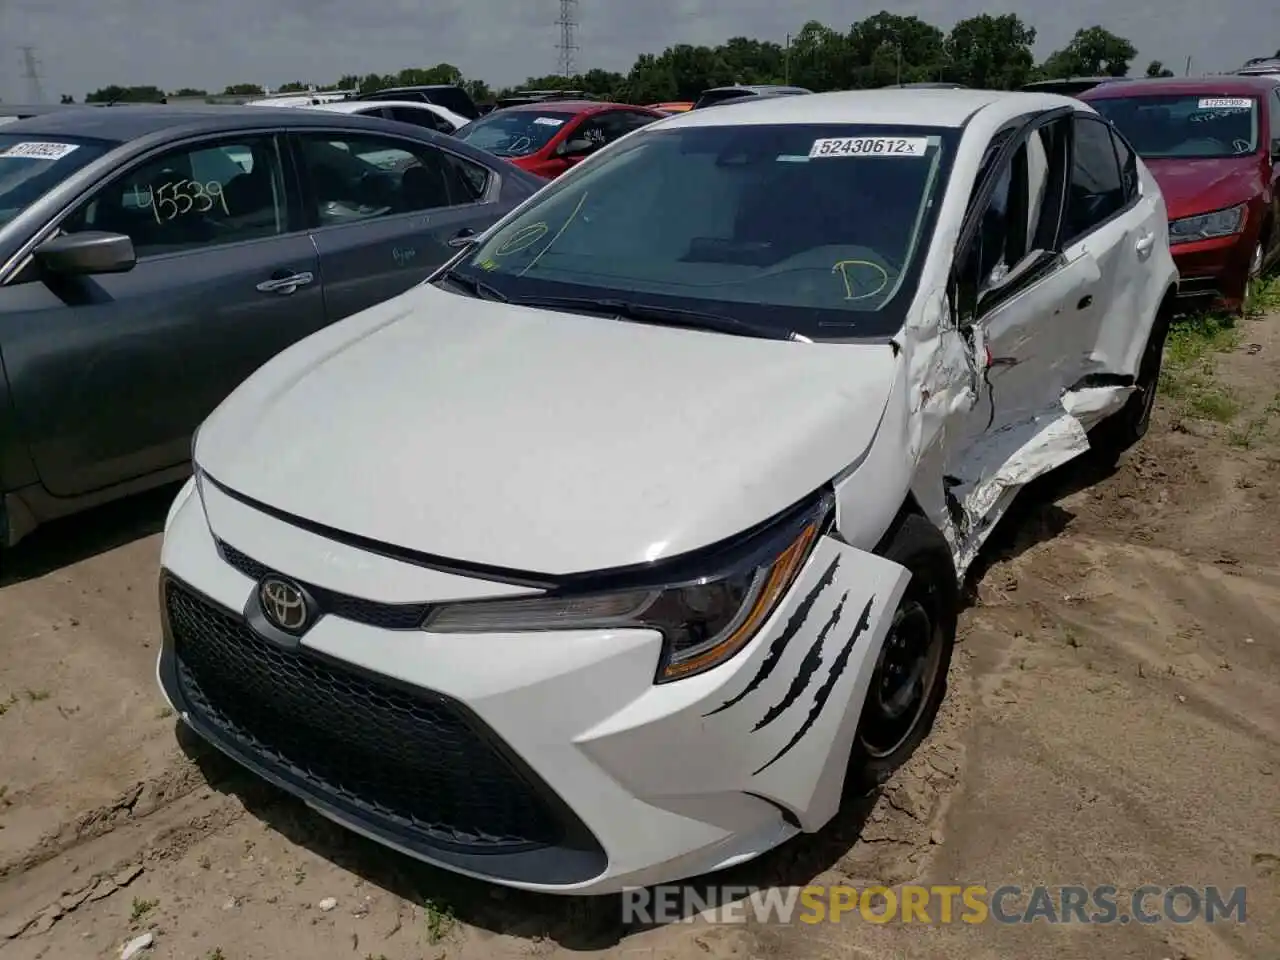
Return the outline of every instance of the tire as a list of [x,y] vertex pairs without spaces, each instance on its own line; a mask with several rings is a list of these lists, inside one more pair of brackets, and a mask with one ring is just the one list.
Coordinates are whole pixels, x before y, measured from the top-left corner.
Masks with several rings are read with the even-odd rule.
[[1262,240],[1260,240],[1252,258],[1241,303],[1241,315],[1247,314],[1251,292],[1256,281],[1260,279],[1263,272],[1262,268],[1265,254]]
[[960,600],[960,592],[949,545],[939,530],[921,514],[906,513],[877,553],[907,568],[912,575],[884,642],[867,693],[853,745],[846,785],[860,792],[880,785],[910,757],[932,727],[946,692],[948,672],[953,653]]
[[1156,398],[1165,344],[1169,330],[1168,317],[1161,311],[1151,332],[1140,363],[1134,390],[1123,407],[1093,428],[1089,435],[1090,447],[1101,457],[1112,461],[1139,442],[1147,434]]

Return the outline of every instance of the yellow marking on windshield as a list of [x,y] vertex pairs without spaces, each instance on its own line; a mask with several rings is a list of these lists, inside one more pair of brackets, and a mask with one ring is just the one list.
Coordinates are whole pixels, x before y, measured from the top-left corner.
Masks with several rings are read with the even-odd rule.
[[517,276],[522,277],[539,262],[541,258],[554,244],[577,217],[589,193],[584,192],[572,212],[555,235]]
[[[845,300],[852,301],[867,299],[875,296],[884,290],[890,282],[888,272],[882,267],[871,261],[856,259],[836,261],[832,268],[832,273],[840,276],[845,289]],[[881,278],[878,286],[870,292],[855,295],[854,291],[855,285],[850,279],[848,272],[849,267],[868,267],[879,273]]]
[[544,222],[538,222],[519,228],[493,252],[492,257],[502,257],[525,251],[549,231],[549,226]]

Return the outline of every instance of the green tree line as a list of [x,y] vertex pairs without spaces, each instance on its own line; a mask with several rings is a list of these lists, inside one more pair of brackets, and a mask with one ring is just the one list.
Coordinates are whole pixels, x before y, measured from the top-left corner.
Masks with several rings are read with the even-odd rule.
[[[604,98],[633,103],[694,99],[704,89],[727,84],[790,83],[817,91],[880,87],[900,82],[949,81],[972,87],[1012,89],[1034,80],[1082,75],[1127,76],[1137,51],[1132,43],[1098,25],[1079,29],[1069,43],[1038,63],[1032,52],[1037,31],[1015,14],[981,15],[961,20],[947,32],[916,17],[882,11],[841,31],[813,20],[805,24],[784,43],[736,36],[717,46],[672,45],[659,54],[641,54],[627,73],[594,69],[569,77],[556,75],[528,78],[523,88],[582,90]],[[458,67],[445,63],[427,68],[408,68],[393,74],[348,75],[318,83],[298,81],[282,85],[276,92],[302,91],[311,88],[358,88],[362,93],[389,86],[459,82],[477,102],[485,103],[519,88],[494,89],[481,79],[464,77]],[[86,102],[154,101],[165,95],[156,86],[112,86],[89,93]],[[264,91],[255,84],[232,84],[220,92],[187,88],[171,92],[171,96],[254,95]],[[1146,69],[1147,76],[1172,76],[1160,62],[1154,60]]]

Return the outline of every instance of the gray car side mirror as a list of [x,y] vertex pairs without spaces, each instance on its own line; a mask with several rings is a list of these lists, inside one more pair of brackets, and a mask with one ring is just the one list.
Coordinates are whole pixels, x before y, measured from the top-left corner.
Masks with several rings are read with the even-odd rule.
[[95,231],[87,231],[54,237],[34,249],[33,258],[47,272],[63,276],[78,276],[127,272],[136,265],[137,259],[131,239],[123,234]]

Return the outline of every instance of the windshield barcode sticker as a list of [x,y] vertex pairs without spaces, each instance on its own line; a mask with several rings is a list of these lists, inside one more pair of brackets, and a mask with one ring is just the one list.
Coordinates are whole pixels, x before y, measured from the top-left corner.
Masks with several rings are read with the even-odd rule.
[[1252,100],[1248,98],[1204,98],[1199,100],[1198,108],[1202,110],[1242,110],[1251,109],[1253,104]]
[[0,157],[9,158],[36,159],[53,161],[61,159],[78,149],[79,145],[73,144],[46,142],[23,142],[12,146],[0,153]]
[[564,123],[563,119],[548,117],[538,117],[533,122],[534,124],[558,127]]
[[870,156],[885,157],[924,157],[930,141],[927,137],[840,137],[815,140],[808,154],[809,158]]

